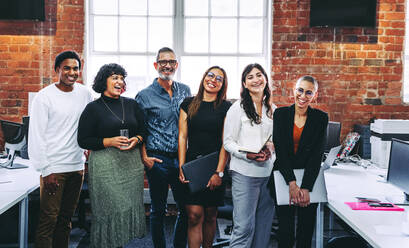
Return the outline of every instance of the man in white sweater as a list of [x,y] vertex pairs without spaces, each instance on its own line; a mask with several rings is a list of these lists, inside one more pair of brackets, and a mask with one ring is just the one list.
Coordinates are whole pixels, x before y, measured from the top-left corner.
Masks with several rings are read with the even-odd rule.
[[84,108],[92,99],[91,94],[83,84],[76,83],[81,69],[81,63],[79,55],[73,51],[65,51],[56,56],[54,69],[58,75],[59,81],[44,88],[38,92],[33,101],[31,109],[29,130],[28,149],[30,159],[37,170],[41,172],[40,183],[40,213],[36,236],[35,247],[40,248],[46,248],[57,247],[61,248],[68,247],[71,227],[71,218],[75,210],[81,190],[83,179],[83,172],[85,159],[83,150],[79,146],[77,142],[77,129],[80,116]]

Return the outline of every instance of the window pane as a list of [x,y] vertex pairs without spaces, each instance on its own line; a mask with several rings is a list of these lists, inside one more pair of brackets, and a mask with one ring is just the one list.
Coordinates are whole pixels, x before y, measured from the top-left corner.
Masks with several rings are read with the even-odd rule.
[[173,41],[173,26],[172,18],[165,18],[167,17],[161,18],[157,18],[152,17],[154,18],[149,18],[149,35],[148,48],[150,52],[157,52],[160,48],[165,46],[170,47],[172,47]]
[[[149,83],[152,83],[153,79],[157,78],[158,77],[158,73],[155,68],[154,65],[155,60],[156,62],[156,55],[154,56],[149,56],[148,59],[148,75],[148,79]],[[173,78],[176,79],[176,76]]]
[[128,74],[126,78],[127,89],[123,95],[129,97],[134,98],[138,92],[148,86],[151,82],[147,80],[147,67],[148,61],[146,56],[120,56],[120,63],[126,70]]
[[92,10],[91,10],[93,14],[111,14],[116,15],[118,12],[118,0],[94,0],[96,1],[92,1]]
[[184,3],[184,12],[185,16],[208,16],[208,0],[185,0]]
[[211,52],[216,53],[237,53],[237,19],[211,19],[211,27],[210,31],[211,43]]
[[120,15],[147,15],[147,0],[137,0],[139,1],[131,0],[120,0],[119,4],[120,11]]
[[240,16],[263,16],[263,8],[264,0],[240,0],[240,7],[239,5],[240,12]]
[[89,66],[88,68],[89,72],[93,77],[88,79],[90,83],[93,82],[94,78],[101,67],[105,64],[114,63],[118,63],[118,56],[112,55],[114,56],[104,55],[93,55],[89,61]]
[[211,15],[214,16],[237,16],[237,0],[212,0],[211,3]]
[[239,59],[239,63],[238,67],[240,75],[241,78],[241,74],[244,69],[248,64],[257,63],[261,65],[265,70],[268,73],[269,70],[268,69],[266,66],[266,59],[263,57],[240,57]]
[[240,19],[239,24],[239,52],[242,53],[261,53],[263,45],[263,22],[261,18],[259,19]]
[[185,52],[208,52],[208,19],[206,18],[189,18],[185,20]]
[[95,16],[94,19],[94,51],[117,51],[118,47],[118,41],[117,43],[118,33],[118,21],[117,17]]
[[185,84],[189,85],[192,93],[192,95],[196,95],[200,84],[200,82],[204,73],[208,68],[209,66],[208,61],[208,57],[202,56],[185,56],[181,58],[181,67],[180,65],[181,73],[181,82]]
[[149,0],[148,8],[149,10],[149,15],[164,15],[169,16],[173,15],[173,1],[171,0]]
[[120,17],[120,26],[119,24],[120,32],[119,40],[120,42],[120,51],[141,52],[146,51],[147,27],[147,21],[145,17]]
[[237,70],[238,59],[239,58],[230,56],[228,57],[224,57],[213,56],[210,60],[210,66],[217,65],[223,68],[226,72],[228,80],[227,98],[239,98],[240,92],[240,76],[238,71]]

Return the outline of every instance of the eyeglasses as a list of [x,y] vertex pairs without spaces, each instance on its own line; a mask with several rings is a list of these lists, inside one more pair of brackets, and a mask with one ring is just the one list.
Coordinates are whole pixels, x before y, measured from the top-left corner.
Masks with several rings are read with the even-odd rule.
[[305,92],[305,95],[309,98],[313,97],[315,93],[313,91],[309,90],[305,90],[302,88],[297,88],[296,90],[298,95],[302,96],[301,95]]
[[157,63],[161,66],[166,66],[168,64],[173,67],[176,65],[177,61],[178,60],[158,60]]
[[214,79],[215,77],[216,82],[221,83],[223,83],[224,78],[223,77],[218,75],[217,77],[213,72],[209,71],[207,74],[207,77],[211,78],[209,79]]

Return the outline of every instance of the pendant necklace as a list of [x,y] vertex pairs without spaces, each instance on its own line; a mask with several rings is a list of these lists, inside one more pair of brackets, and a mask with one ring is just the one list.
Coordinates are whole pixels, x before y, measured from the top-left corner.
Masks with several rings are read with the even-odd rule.
[[120,96],[120,100],[122,108],[122,119],[119,118],[109,107],[104,100],[102,96],[101,95],[101,99],[104,104],[109,111],[120,121],[121,121],[122,124],[124,124],[125,116],[124,108],[123,104],[123,100]]

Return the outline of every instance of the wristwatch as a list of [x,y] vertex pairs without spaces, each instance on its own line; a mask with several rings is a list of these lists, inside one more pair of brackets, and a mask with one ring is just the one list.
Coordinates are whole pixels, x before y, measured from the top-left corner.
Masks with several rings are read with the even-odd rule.
[[215,172],[215,174],[216,174],[221,178],[223,178],[224,174],[224,172]]

